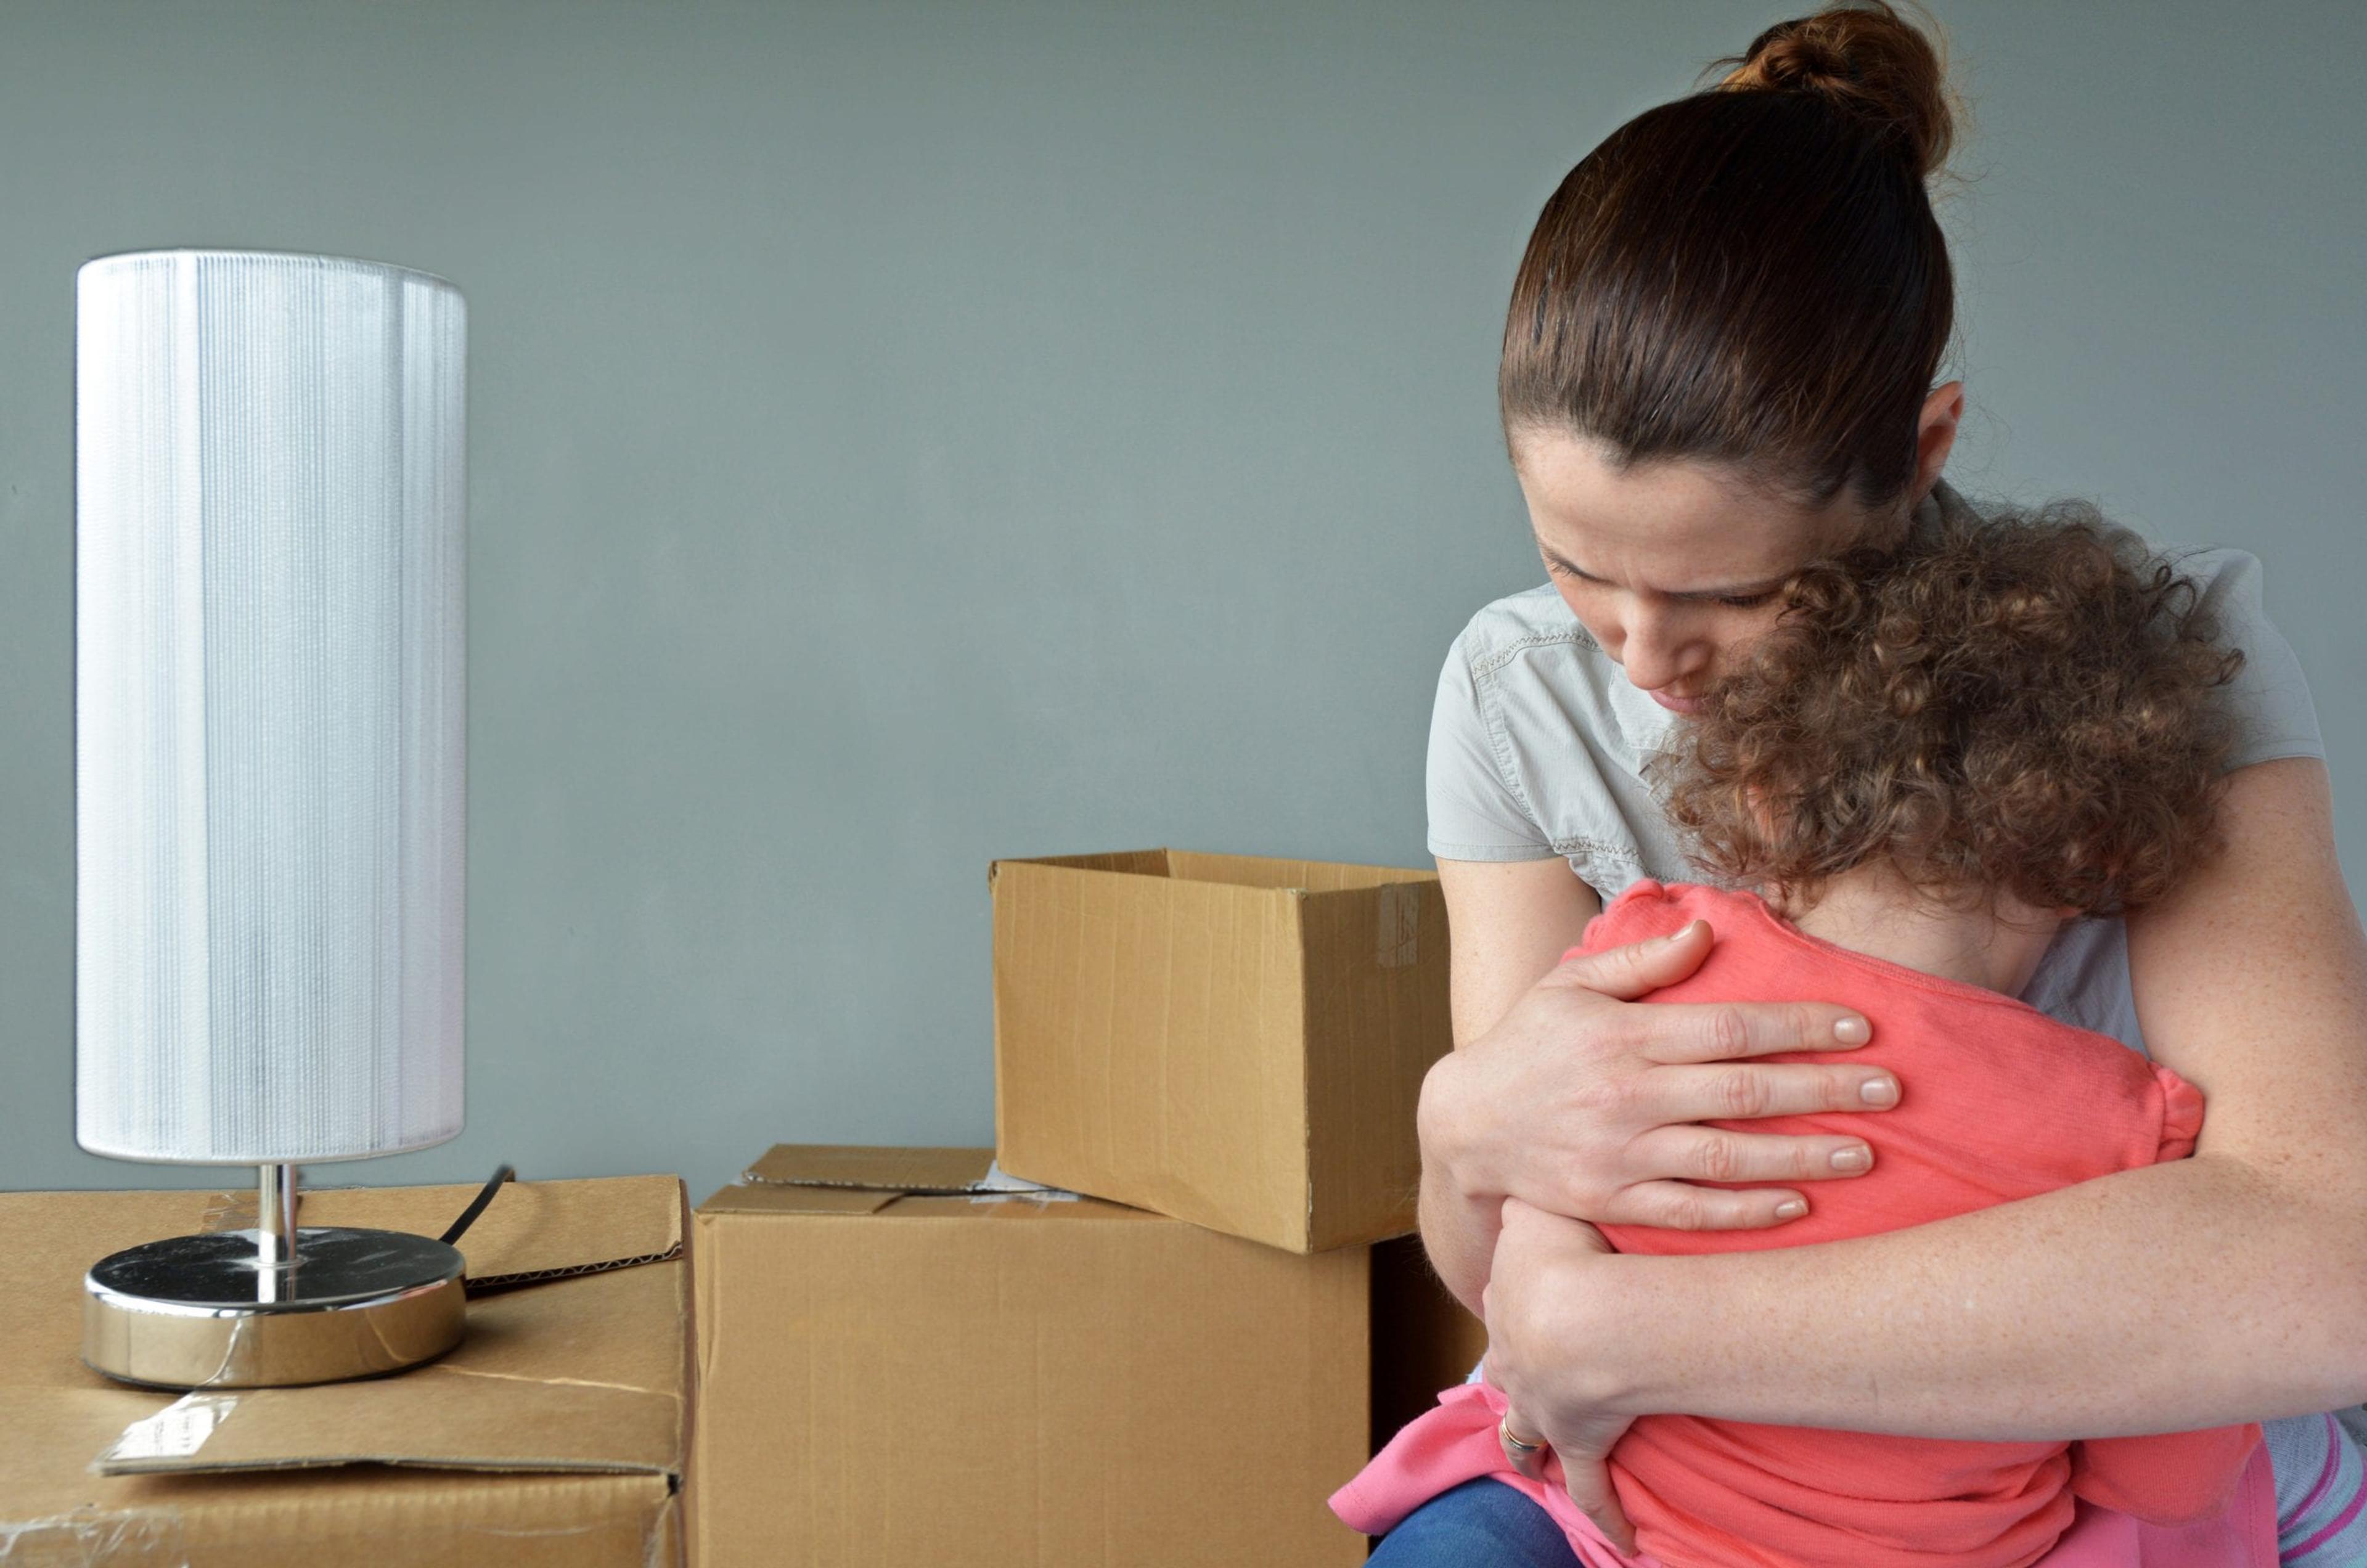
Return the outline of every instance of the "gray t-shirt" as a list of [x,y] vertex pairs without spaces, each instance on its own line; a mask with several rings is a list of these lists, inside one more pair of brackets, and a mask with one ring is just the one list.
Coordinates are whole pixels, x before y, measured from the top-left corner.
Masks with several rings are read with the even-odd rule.
[[[1438,688],[1427,756],[1429,851],[1443,860],[1500,862],[1561,857],[1607,903],[1637,879],[1699,880],[1643,775],[1647,762],[1679,719],[1630,684],[1548,583],[1497,601],[1476,615],[1449,649]],[[2200,585],[2225,643],[2245,651],[2243,668],[2223,694],[2241,718],[2236,768],[2277,758],[2325,756],[2306,682],[2289,646],[2265,617],[2259,561],[2240,550],[2180,552],[2169,558]],[[2065,1022],[2109,1033],[2143,1051],[2130,990],[2124,930],[2117,918],[2067,923],[2024,993],[2024,999]],[[1942,484],[1919,519],[1965,503]]]

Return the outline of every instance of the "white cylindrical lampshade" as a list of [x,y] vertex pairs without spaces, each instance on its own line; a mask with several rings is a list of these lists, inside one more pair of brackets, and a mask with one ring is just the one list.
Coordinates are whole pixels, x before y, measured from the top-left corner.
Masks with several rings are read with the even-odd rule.
[[334,257],[173,250],[99,258],[77,276],[76,696],[78,1142],[92,1152],[123,1158],[199,1163],[310,1162],[414,1150],[456,1135],[462,1120],[464,303],[444,280],[404,268]]

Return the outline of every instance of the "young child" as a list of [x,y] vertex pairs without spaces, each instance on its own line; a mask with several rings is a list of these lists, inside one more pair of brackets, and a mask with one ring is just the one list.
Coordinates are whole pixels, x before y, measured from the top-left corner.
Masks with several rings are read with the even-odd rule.
[[[1858,1009],[1874,1023],[1874,1042],[1848,1059],[1894,1066],[1907,1092],[1878,1117],[1799,1116],[1729,1124],[1756,1132],[1852,1134],[1875,1150],[1869,1175],[1817,1190],[1809,1216],[1769,1231],[1700,1232],[1602,1226],[1618,1250],[1671,1254],[1792,1247],[1923,1224],[2192,1152],[2204,1108],[2196,1088],[2110,1038],[2054,1021],[2016,999],[2063,919],[2124,912],[2160,897],[2215,848],[2212,818],[2231,739],[2211,697],[2241,660],[2215,644],[2191,584],[2092,513],[2061,507],[2035,517],[1950,525],[1889,555],[1867,550],[1802,573],[1787,589],[1787,614],[1745,671],[1716,692],[1663,764],[1668,808],[1719,887],[1637,883],[1589,926],[1591,952],[1710,922],[1717,945],[1696,975],[1650,998],[1676,1002],[1813,998]],[[1938,1440],[1666,1416],[1640,1418],[1610,1456],[1614,1479],[1638,1554],[1621,1556],[1561,1494],[1556,1463],[1539,1480],[1514,1473],[1495,1440],[1501,1397],[1478,1382],[1447,1393],[1332,1500],[1344,1520],[1376,1534],[1444,1488],[1486,1474],[1524,1489],[1555,1514],[1584,1564],[2022,1568],[2063,1548],[2059,1562],[2248,1565],[2277,1561],[2278,1506],[2258,1426],[2072,1443]],[[2325,1493],[2359,1471],[2346,1437],[2328,1420]],[[2339,1562],[2331,1530],[2288,1539],[2289,1562]]]

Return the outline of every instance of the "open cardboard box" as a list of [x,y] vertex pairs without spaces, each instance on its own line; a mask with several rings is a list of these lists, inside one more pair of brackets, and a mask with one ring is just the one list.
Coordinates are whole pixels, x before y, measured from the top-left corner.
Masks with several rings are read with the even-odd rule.
[[[683,1500],[690,1389],[689,1289],[684,1192],[675,1177],[509,1184],[462,1239],[471,1292],[467,1338],[441,1360],[384,1378],[310,1387],[173,1393],[122,1386],[80,1362],[81,1275],[102,1255],[156,1236],[253,1224],[253,1196],[158,1191],[0,1193],[0,1227],[13,1267],[0,1277],[0,1564],[121,1568],[483,1564],[491,1568],[682,1562],[687,1533]],[[315,1190],[305,1194],[301,1222],[441,1233],[474,1193],[470,1187]]]
[[1446,910],[1434,872],[1161,850],[995,862],[991,868],[998,1157],[1011,1174],[1145,1208],[1301,1253],[1370,1242],[1412,1231],[1421,1168],[1414,1113],[1424,1073],[1451,1045]]
[[987,1150],[777,1147],[694,1214],[700,1370],[694,1557],[710,1568],[911,1562],[938,1568],[1341,1565],[1361,1562],[1366,1543],[1329,1515],[1324,1500],[1372,1451],[1376,1414],[1392,1429],[1476,1359],[1476,1325],[1446,1299],[1409,1242],[1300,1255],[1073,1193],[997,1192]]

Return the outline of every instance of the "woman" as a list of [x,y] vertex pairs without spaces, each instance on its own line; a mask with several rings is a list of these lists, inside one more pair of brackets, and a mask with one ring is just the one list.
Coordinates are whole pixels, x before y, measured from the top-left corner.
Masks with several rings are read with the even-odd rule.
[[[1579,164],[1545,209],[1515,283],[1500,385],[1509,446],[1553,586],[1484,609],[1448,655],[1431,744],[1432,840],[1453,919],[1455,1051],[1433,1069],[1421,1099],[1423,1237],[1443,1280],[1489,1325],[1489,1376],[1508,1396],[1507,1443],[1551,1445],[1577,1503],[1618,1540],[1624,1529],[1600,1461],[1635,1416],[1654,1412],[1966,1439],[2071,1439],[2270,1419],[2289,1560],[2323,1563],[2360,1521],[2355,1459],[2319,1483],[2333,1427],[2319,1413],[2367,1396],[2367,948],[2334,860],[2331,799],[2314,716],[2292,655],[2259,613],[2258,564],[2229,551],[2183,560],[2247,661],[2228,697],[2242,735],[2223,807],[2227,852],[2173,897],[2126,921],[2079,921],[2051,950],[2025,997],[2062,1020],[2120,1036],[2202,1087],[2212,1109],[2195,1156],[1906,1232],[1825,1245],[1695,1258],[1608,1254],[1589,1224],[1769,1227],[1807,1213],[1816,1182],[1863,1173],[1871,1151],[1850,1137],[1766,1138],[1697,1126],[1706,1119],[1888,1106],[1913,1090],[1886,1073],[1829,1066],[1751,1066],[1752,1055],[1864,1043],[1866,1021],[1808,997],[1789,1007],[1642,1007],[1625,999],[1686,977],[1709,952],[1710,931],[1556,964],[1603,903],[1643,876],[1682,880],[1684,862],[1642,775],[1660,737],[1772,619],[1777,588],[1806,561],[1889,539],[1961,502],[1939,481],[1964,408],[1960,384],[1932,385],[1954,317],[1948,259],[1923,188],[1952,135],[1941,67],[1922,36],[1876,4],[1771,28],[1724,86],[1638,116]],[[1421,1509],[1384,1543],[1377,1563],[1499,1561],[1569,1562],[1557,1531],[1512,1489],[1478,1483]],[[1764,1184],[1733,1191],[1693,1185],[1700,1177]]]

